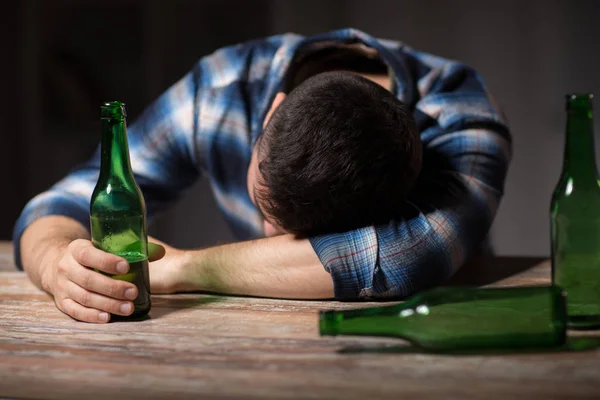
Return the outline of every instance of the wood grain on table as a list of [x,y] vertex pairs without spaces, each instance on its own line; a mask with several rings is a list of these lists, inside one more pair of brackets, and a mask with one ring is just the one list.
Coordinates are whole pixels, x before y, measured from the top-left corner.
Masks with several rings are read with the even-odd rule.
[[[409,347],[394,352],[380,351],[405,343],[399,340],[351,337],[321,338],[317,329],[317,312],[322,309],[342,309],[389,304],[385,303],[344,303],[332,301],[296,301],[198,294],[154,295],[150,320],[134,322],[122,322],[99,325],[76,322],[56,309],[51,298],[31,284],[24,273],[16,271],[12,259],[12,244],[0,241],[0,397],[66,399],[109,398],[263,398],[270,399],[331,398],[350,399],[461,398],[544,399],[570,397],[600,398],[600,352],[596,350],[492,355],[437,355],[421,353]],[[547,284],[550,280],[549,262],[515,257],[472,261],[449,284],[492,286]]]

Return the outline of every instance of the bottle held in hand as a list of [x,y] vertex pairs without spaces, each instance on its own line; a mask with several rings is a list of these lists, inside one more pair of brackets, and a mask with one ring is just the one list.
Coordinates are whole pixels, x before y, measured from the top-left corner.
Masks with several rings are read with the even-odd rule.
[[[101,163],[99,177],[91,198],[90,211],[91,235],[94,246],[102,250],[122,257],[130,263],[130,271],[122,275],[109,275],[115,279],[125,280],[135,284],[139,293],[134,302],[134,311],[128,318],[144,317],[150,310],[151,306],[148,261],[148,253],[145,203],[141,191],[134,178],[130,162],[127,135],[125,104],[116,101],[104,103],[101,107],[102,138],[101,143]],[[121,320],[125,317],[113,316]]]

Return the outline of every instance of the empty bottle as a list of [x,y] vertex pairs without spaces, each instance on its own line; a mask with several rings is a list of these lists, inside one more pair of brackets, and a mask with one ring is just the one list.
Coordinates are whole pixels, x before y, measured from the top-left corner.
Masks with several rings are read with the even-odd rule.
[[566,97],[567,122],[562,172],[552,197],[550,214],[551,226],[552,270],[553,284],[563,287],[567,296],[568,325],[571,329],[600,327],[600,190],[595,159],[592,112],[592,94],[573,94]]
[[460,287],[435,289],[418,294],[398,305],[343,311],[321,311],[320,316],[320,335],[358,335],[396,337],[406,339],[414,345],[428,350],[503,349],[553,347],[562,346],[566,340],[566,319],[565,298],[561,289],[554,286],[494,288],[487,289]]

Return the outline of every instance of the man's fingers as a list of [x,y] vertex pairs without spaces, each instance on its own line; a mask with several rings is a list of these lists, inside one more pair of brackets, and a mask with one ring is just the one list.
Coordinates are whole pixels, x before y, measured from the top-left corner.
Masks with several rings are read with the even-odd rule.
[[73,262],[75,265],[69,266],[67,276],[70,281],[87,290],[116,299],[127,300],[133,300],[137,297],[138,293],[137,287],[133,284],[125,281],[114,279],[92,270],[81,266]]
[[165,247],[164,247],[160,244],[148,242],[148,258],[150,262],[159,260],[160,259],[164,257],[166,253]]
[[122,258],[95,248],[91,242],[83,239],[79,239],[72,242],[69,246],[69,250],[74,259],[80,264],[88,267],[93,268],[112,274],[126,274],[129,270],[129,263]]
[[114,314],[127,316],[133,312],[134,307],[132,302],[126,301],[121,301],[88,291],[72,282],[67,289],[67,295],[73,300],[83,306]]
[[65,298],[57,302],[57,307],[63,312],[73,318],[80,321],[92,323],[107,323],[110,319],[110,315],[106,312],[91,308],[85,307],[71,299]]

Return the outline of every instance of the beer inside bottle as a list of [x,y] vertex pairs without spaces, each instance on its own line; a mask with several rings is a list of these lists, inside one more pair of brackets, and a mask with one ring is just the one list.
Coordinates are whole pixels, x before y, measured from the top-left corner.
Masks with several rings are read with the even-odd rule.
[[592,113],[592,94],[573,94],[566,97],[567,120],[562,173],[552,196],[550,215],[551,224],[552,269],[553,283],[562,287],[566,291],[569,328],[577,329],[600,327],[600,190],[595,159]]
[[356,335],[396,337],[406,339],[414,345],[428,350],[441,351],[473,349],[504,349],[560,347],[566,340],[566,315],[565,298],[561,289],[554,286],[494,288],[487,289],[460,287],[434,289],[421,293],[398,305],[345,311],[324,311],[320,313],[320,335]]
[[[91,198],[90,211],[91,235],[93,245],[102,250],[122,257],[130,263],[130,271],[125,275],[108,275],[114,278],[134,283],[138,290],[138,296],[134,301],[134,311],[128,318],[134,318],[146,315],[151,307],[148,265],[146,213],[144,198],[134,178],[130,163],[127,136],[125,105],[117,101],[104,103],[101,107],[101,124],[102,128],[101,149],[101,161],[99,177]],[[112,316],[120,319],[123,316]]]

